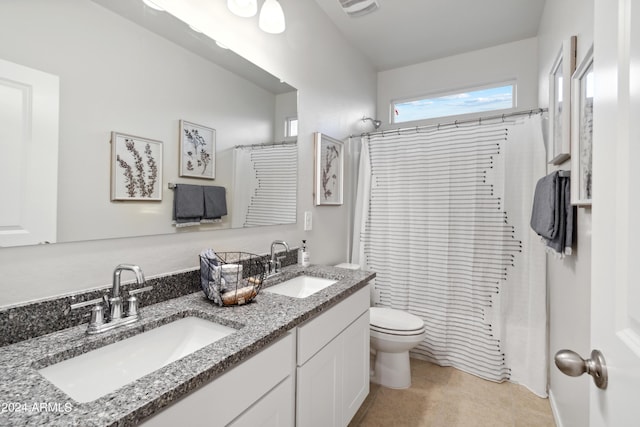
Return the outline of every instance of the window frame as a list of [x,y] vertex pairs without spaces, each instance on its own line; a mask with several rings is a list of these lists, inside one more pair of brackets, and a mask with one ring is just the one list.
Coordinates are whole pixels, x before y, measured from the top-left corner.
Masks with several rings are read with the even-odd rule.
[[[435,91],[427,94],[411,97],[407,97],[392,99],[390,103],[389,114],[389,122],[391,125],[411,123],[412,122],[423,122],[427,123],[440,122],[444,119],[451,118],[465,119],[470,118],[479,117],[488,113],[492,113],[496,114],[512,112],[517,110],[518,103],[517,100],[517,79],[511,79],[493,83],[476,85],[441,91]],[[397,104],[402,104],[417,101],[433,99],[479,91],[504,87],[512,86],[512,106],[508,108],[484,110],[475,112],[466,112],[458,114],[454,114],[408,120],[404,121],[398,121],[395,112]]]
[[[289,139],[297,138],[299,133],[299,121],[297,116],[295,117],[286,117],[284,121],[284,134],[285,138],[291,138]],[[292,136],[291,130],[292,132],[292,124],[295,120],[296,124],[296,134]]]

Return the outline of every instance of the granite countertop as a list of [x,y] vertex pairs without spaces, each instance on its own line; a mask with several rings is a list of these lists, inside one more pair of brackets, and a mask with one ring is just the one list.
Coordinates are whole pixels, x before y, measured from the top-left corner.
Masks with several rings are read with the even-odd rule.
[[[86,324],[74,327],[0,348],[0,364],[4,369],[0,390],[0,425],[39,425],[126,426],[133,425],[239,364],[282,336],[289,330],[326,310],[363,287],[375,274],[370,272],[322,266],[292,266],[284,268],[282,274],[266,280],[264,286],[268,287],[302,274],[333,279],[339,282],[303,299],[293,298],[263,291],[251,303],[241,306],[219,307],[207,300],[201,291],[140,309],[142,320],[136,324],[93,336],[85,335]],[[38,369],[187,316],[196,316],[238,329],[238,331],[92,402],[80,403],[74,401],[38,373]]]

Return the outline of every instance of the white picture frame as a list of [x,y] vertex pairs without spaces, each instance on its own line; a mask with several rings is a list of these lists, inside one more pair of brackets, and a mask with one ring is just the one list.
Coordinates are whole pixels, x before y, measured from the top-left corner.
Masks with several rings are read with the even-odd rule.
[[548,160],[549,164],[560,165],[571,157],[571,77],[576,67],[576,36],[572,36],[563,42],[550,71],[549,78],[549,122],[548,145]]
[[184,120],[180,120],[179,125],[179,142],[180,152],[179,157],[180,161],[179,176],[211,180],[215,179],[216,165],[216,131],[214,129]]
[[344,142],[337,140],[319,132],[314,133],[315,151],[315,183],[314,187],[315,195],[314,200],[316,206],[329,205],[343,205],[344,171]]
[[589,50],[572,76],[572,125],[571,136],[572,144],[571,181],[571,204],[577,206],[592,206],[592,164],[593,142],[593,93],[594,89],[593,54],[593,45]]
[[111,136],[111,201],[162,201],[162,158],[163,142],[112,131]]

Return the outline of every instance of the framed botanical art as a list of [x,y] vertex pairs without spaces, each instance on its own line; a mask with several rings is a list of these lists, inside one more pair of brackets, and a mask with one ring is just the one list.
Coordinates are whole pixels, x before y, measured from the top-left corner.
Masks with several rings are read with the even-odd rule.
[[179,173],[181,177],[188,177],[208,179],[215,179],[215,163],[216,133],[215,129],[210,128],[183,120],[180,120],[180,136],[179,140],[180,152],[180,168]]
[[558,165],[570,158],[571,148],[570,132],[571,128],[570,106],[571,100],[571,77],[576,65],[576,37],[572,36],[568,40],[564,41],[560,50],[557,55],[550,72],[549,79],[549,126],[548,151],[548,160],[550,164]]
[[119,133],[112,131],[111,138],[111,200],[129,200],[162,201],[162,142],[150,139]]
[[594,85],[593,50],[592,46],[575,72],[572,77],[572,118],[571,135],[572,143],[571,188],[571,204],[579,206],[590,206],[592,198],[592,173],[593,109]]
[[315,195],[315,205],[343,205],[344,157],[344,143],[321,133],[314,133],[315,151],[315,183],[314,187]]

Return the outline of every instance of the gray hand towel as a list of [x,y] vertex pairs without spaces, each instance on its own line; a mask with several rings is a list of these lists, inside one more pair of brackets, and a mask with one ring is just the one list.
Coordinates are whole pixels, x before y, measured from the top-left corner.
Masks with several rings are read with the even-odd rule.
[[535,232],[546,239],[553,239],[558,235],[560,226],[560,212],[562,208],[560,201],[561,190],[559,176],[559,172],[557,171],[542,178],[537,182],[535,191],[530,225]]
[[207,220],[217,219],[227,215],[226,192],[224,187],[216,186],[203,186],[204,196],[204,213],[203,218]]
[[559,203],[555,206],[559,216],[558,227],[558,231],[555,236],[551,238],[547,238],[546,243],[547,247],[557,254],[563,254],[564,252],[567,234],[567,214],[571,207],[569,195],[566,189],[570,183],[568,178],[557,178],[558,186]]
[[176,222],[176,226],[197,225],[199,224],[204,215],[204,202],[203,187],[198,185],[178,184],[174,190],[174,205],[173,218]]

